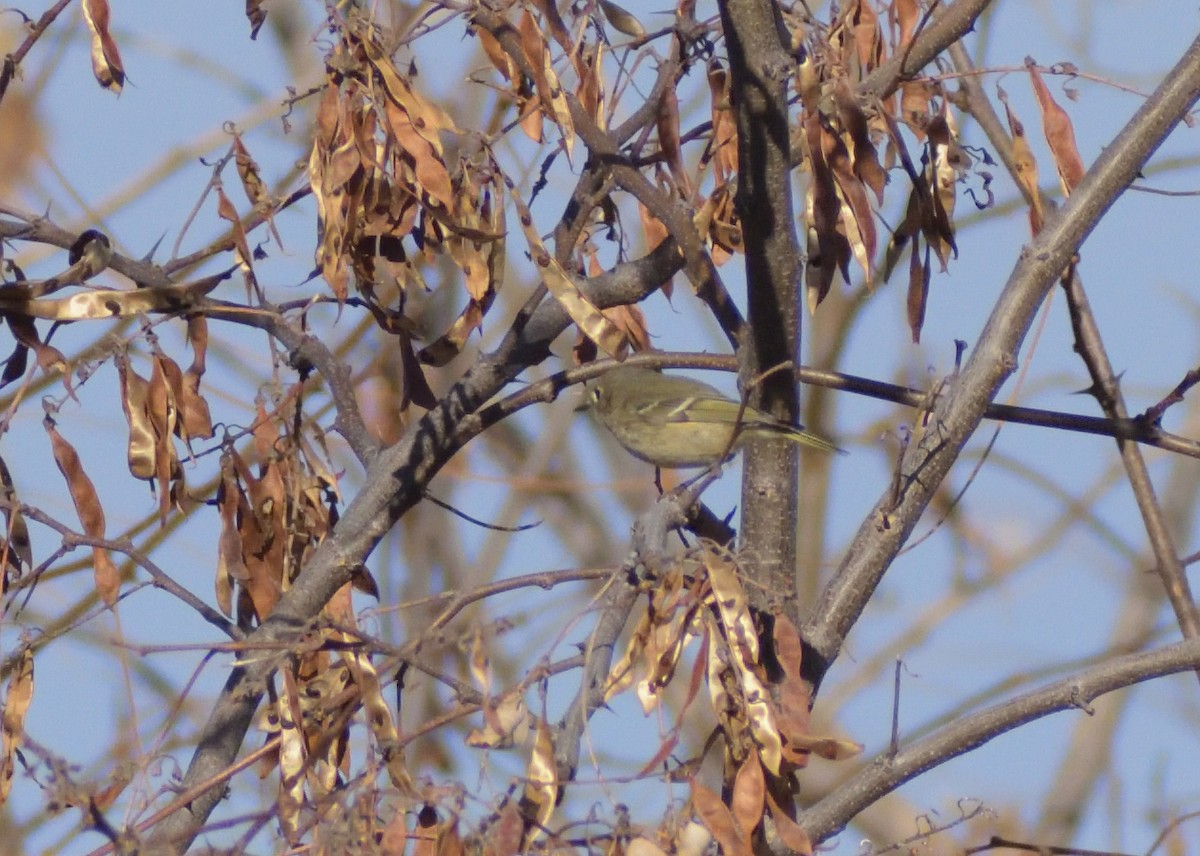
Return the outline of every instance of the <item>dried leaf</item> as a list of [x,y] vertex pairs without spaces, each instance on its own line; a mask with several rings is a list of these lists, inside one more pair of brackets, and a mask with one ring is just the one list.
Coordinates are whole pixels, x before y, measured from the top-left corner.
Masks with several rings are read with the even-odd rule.
[[868,121],[857,101],[848,80],[840,77],[834,89],[834,95],[837,106],[839,121],[851,143],[849,150],[851,154],[853,173],[875,193],[878,203],[882,205],[887,176],[879,161],[875,147],[871,141]]
[[810,692],[801,675],[802,645],[799,633],[786,614],[779,613],[774,616],[774,639],[776,656],[783,674],[777,688],[778,706],[776,712],[776,721],[783,743],[784,760],[793,766],[802,767],[807,764],[809,754],[796,748],[798,741],[809,734],[810,706]]
[[809,255],[806,271],[807,300],[810,312],[826,297],[839,268],[845,274],[851,254],[851,246],[839,229],[842,208],[834,175],[826,159],[824,142],[826,135],[819,114],[808,114],[804,120],[806,152],[811,175],[806,194],[806,216],[808,231]]
[[541,14],[555,40],[568,55],[574,48],[570,33],[560,15],[557,9],[558,0],[532,0],[533,4]]
[[35,326],[30,318],[16,315],[7,315],[6,320],[18,343],[25,348],[34,352],[36,361],[43,373],[50,377],[61,373],[64,386],[71,398],[77,400],[71,381],[70,367],[61,351],[56,348],[41,341]]
[[827,129],[823,129],[823,156],[833,173],[839,203],[840,234],[846,238],[857,261],[864,272],[866,281],[870,282],[873,274],[872,261],[875,252],[876,236],[873,215],[863,182],[854,174],[849,151],[841,140]]
[[82,5],[84,17],[92,36],[91,56],[94,76],[102,87],[119,94],[125,81],[125,75],[119,51],[109,32],[110,14],[107,0],[83,0]]
[[753,753],[746,757],[736,775],[731,798],[731,811],[744,835],[750,836],[761,821],[765,805],[766,782],[760,761]]
[[533,825],[522,848],[528,850],[530,844],[548,824],[556,803],[558,794],[557,771],[554,759],[554,748],[550,728],[544,720],[538,718],[533,749],[526,772],[526,783],[523,791],[522,812],[533,821]]
[[580,79],[576,92],[576,96],[587,114],[601,131],[606,130],[604,84],[602,75],[604,46],[602,42],[597,41],[590,48],[585,45],[579,53],[576,65],[577,74]]
[[781,841],[793,852],[802,856],[813,856],[814,846],[806,831],[795,821],[786,808],[782,808],[776,801],[769,788],[766,795],[770,812],[775,825],[775,830]]
[[710,92],[712,131],[711,152],[718,184],[724,184],[736,177],[738,168],[738,157],[736,121],[731,108],[730,95],[730,80],[728,72],[714,64],[709,69],[707,76]]
[[19,578],[22,567],[29,569],[33,565],[31,541],[25,517],[21,511],[20,504],[11,475],[4,461],[0,457],[0,496],[5,500],[6,506],[3,510],[5,529],[0,547],[0,593],[7,591],[10,581]]
[[374,738],[386,762],[391,783],[402,793],[412,792],[413,782],[407,769],[403,751],[397,748],[399,736],[391,711],[383,697],[378,675],[367,654],[360,652],[343,652],[343,659],[359,689],[363,706]]
[[362,41],[371,64],[379,73],[390,101],[409,115],[413,126],[431,146],[440,159],[443,153],[440,135],[443,131],[451,133],[461,133],[452,119],[436,102],[428,100],[412,87],[407,78],[399,73],[391,59],[387,57],[372,36]]
[[490,32],[481,28],[476,33],[481,46],[493,65],[507,81],[520,81],[520,73],[516,63],[504,50],[500,44]]
[[494,822],[487,827],[486,836],[487,845],[483,852],[485,856],[514,856],[520,851],[525,827],[525,822],[516,801],[508,801],[500,809]]
[[279,787],[277,802],[280,828],[288,841],[294,843],[298,840],[300,828],[300,812],[304,802],[304,768],[307,752],[304,738],[301,731],[302,719],[299,708],[298,694],[294,672],[286,667],[279,670],[284,686],[283,697],[275,700],[274,708],[278,716],[280,743],[278,761],[280,770]]
[[922,253],[918,238],[914,237],[910,257],[909,280],[906,304],[908,322],[914,343],[918,344],[925,317],[931,271],[930,266],[930,253],[927,245]]
[[863,745],[853,741],[835,738],[809,736],[797,741],[796,748],[813,753],[827,760],[837,761],[855,757],[863,751]]
[[251,205],[263,205],[269,203],[269,195],[259,173],[259,167],[243,143],[240,134],[233,133],[233,145],[235,165],[246,196]]
[[693,779],[691,783],[691,803],[698,817],[712,834],[727,856],[752,856],[753,852],[747,836],[737,829],[736,823],[733,815],[717,794]]
[[4,805],[10,793],[15,769],[14,757],[24,735],[24,720],[32,700],[34,672],[32,648],[25,644],[11,673],[4,702],[2,722],[0,726],[0,806]]
[[897,47],[902,48],[910,43],[915,33],[921,14],[918,0],[894,0],[890,10],[894,14],[898,29]]
[[216,188],[218,203],[218,213],[220,217],[231,223],[236,258],[240,267],[245,271],[252,271],[252,259],[245,230],[240,218],[235,208],[219,184]]
[[122,405],[129,427],[129,438],[127,446],[127,463],[132,476],[144,480],[153,480],[155,472],[155,454],[156,440],[148,409],[148,398],[149,382],[132,369],[126,352],[120,351],[115,358],[120,385]]
[[1044,133],[1054,158],[1064,195],[1069,196],[1082,179],[1086,171],[1079,153],[1071,120],[1065,110],[1056,102],[1045,83],[1033,59],[1027,56],[1025,62],[1041,111]]
[[600,0],[600,7],[606,19],[611,26],[623,34],[635,39],[640,39],[646,35],[645,29],[635,16],[620,6],[608,0]]
[[[90,537],[100,539],[105,537],[105,515],[92,482],[83,470],[79,457],[73,446],[60,435],[53,420],[47,415],[43,422],[44,427],[49,435],[55,460],[65,479],[84,532]],[[107,605],[112,606],[118,600],[120,582],[119,573],[107,551],[99,547],[93,547],[93,555],[96,590]]]
[[956,198],[956,186],[961,155],[961,150],[955,139],[957,135],[950,123],[951,115],[947,112],[933,118],[926,127],[931,173],[929,177],[929,183],[933,191],[930,195],[932,207],[922,221],[927,242],[939,258],[941,269],[945,271],[951,255],[957,255],[953,217]]
[[266,13],[261,7],[263,0],[246,0],[245,9],[245,13],[251,26],[251,39],[255,40],[261,27],[265,21]]
[[160,524],[164,526],[178,485],[182,483],[183,471],[173,441],[173,436],[178,429],[178,408],[175,387],[170,378],[172,374],[179,376],[178,366],[166,356],[158,356],[154,359],[153,368],[146,395],[146,407],[155,436],[154,451],[154,476],[158,491]]
[[447,210],[453,210],[455,201],[451,179],[438,151],[418,129],[409,113],[397,104],[389,100],[385,111],[389,126],[402,149],[413,158],[417,183],[428,195],[428,202],[443,206]]
[[486,704],[483,709],[485,723],[483,729],[473,729],[468,734],[466,740],[467,745],[477,748],[507,748],[525,743],[532,725],[533,719],[519,690],[513,690],[496,701]]
[[438,840],[437,856],[465,856],[466,847],[458,831],[458,818],[452,816],[442,827]]
[[656,125],[660,147],[680,196],[685,199],[690,199],[692,195],[691,182],[684,164],[681,143],[679,105],[674,88],[668,88],[660,99],[656,116]]
[[571,278],[545,248],[536,232],[531,213],[523,201],[514,195],[514,200],[532,258],[546,287],[564,308],[583,333],[608,355],[619,359],[627,345],[624,332],[609,320],[582,292]]
[[1003,88],[997,87],[998,98],[1004,104],[1012,141],[1013,172],[1030,206],[1029,215],[1032,236],[1040,233],[1044,222],[1044,214],[1040,192],[1037,162],[1023,124],[1012,110],[1007,94]]
[[226,616],[233,617],[232,600],[233,582],[245,584],[251,577],[243,558],[243,547],[240,528],[238,524],[238,512],[244,501],[235,476],[232,458],[228,452],[221,456],[221,478],[216,497],[221,523],[221,530],[219,535],[215,587],[217,603]]
[[558,126],[563,138],[564,148],[569,161],[573,150],[574,140],[574,128],[565,95],[552,65],[549,51],[540,28],[530,12],[524,10],[518,28],[521,38],[522,48],[527,60],[534,70],[535,87],[543,106],[543,110]]

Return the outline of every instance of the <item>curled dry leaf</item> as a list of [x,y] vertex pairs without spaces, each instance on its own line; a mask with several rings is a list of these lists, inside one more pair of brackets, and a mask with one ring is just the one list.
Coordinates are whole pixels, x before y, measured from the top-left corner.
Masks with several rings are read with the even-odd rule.
[[262,212],[276,244],[283,250],[283,243],[274,222],[273,206],[270,194],[262,179],[258,165],[245,146],[239,133],[233,132],[233,146],[236,169],[247,199],[254,207]]
[[83,14],[92,37],[91,58],[95,78],[102,87],[119,94],[125,81],[125,75],[119,51],[109,31],[110,13],[107,0],[83,0],[82,4]]
[[466,738],[467,745],[476,748],[508,748],[524,744],[528,738],[533,718],[528,709],[520,690],[513,690],[498,699],[487,702],[483,707],[484,727],[470,730]]
[[[90,537],[100,539],[105,537],[105,515],[92,481],[84,471],[76,450],[57,430],[54,420],[47,416],[42,424],[49,435],[56,464],[65,479],[84,532]],[[107,605],[112,606],[118,600],[120,582],[118,570],[107,551],[99,547],[93,547],[93,557],[96,590]]]
[[4,702],[2,723],[0,723],[0,807],[5,803],[9,795],[15,770],[14,758],[24,733],[24,720],[32,700],[34,670],[32,649],[26,644],[17,660],[10,677]]
[[710,90],[711,119],[712,123],[711,154],[718,184],[724,184],[737,176],[738,160],[736,121],[731,107],[730,96],[730,79],[727,71],[713,63],[708,70],[707,77]]
[[249,276],[253,276],[252,258],[244,226],[234,206],[225,194],[222,186],[218,184],[216,188],[219,216],[231,224],[236,259],[243,272]]
[[1039,187],[1037,162],[1023,124],[1013,111],[1009,102],[1006,91],[1002,87],[997,87],[998,98],[1004,104],[1012,141],[1012,155],[1015,176],[1030,206],[1029,213],[1031,232],[1035,236],[1041,231],[1044,221],[1044,212]]
[[[442,336],[421,350],[419,360],[427,365],[442,366],[461,353],[471,332],[482,328],[484,316],[491,307],[503,281],[506,255],[505,240],[479,240],[456,234],[447,239],[448,253],[462,271],[470,300],[458,318]],[[504,183],[496,179],[490,180],[480,193],[474,193],[474,172],[469,172],[463,182],[468,194],[459,193],[460,218],[496,235],[503,235],[506,227]],[[474,200],[467,196],[480,195],[477,214],[474,210]]]
[[582,332],[609,356],[620,359],[628,344],[624,332],[605,316],[601,310],[585,296],[572,279],[546,249],[537,233],[530,210],[521,199],[514,194],[513,199],[516,205],[521,225],[530,249],[530,254],[547,289],[563,307]]
[[241,532],[238,521],[239,508],[246,504],[237,481],[231,455],[227,452],[222,455],[220,464],[221,476],[216,498],[221,522],[221,529],[218,541],[218,554],[215,587],[217,603],[226,616],[233,617],[232,595],[234,582],[244,585],[250,579],[250,573],[244,562]]
[[233,149],[236,169],[246,196],[251,205],[261,205],[269,202],[269,195],[261,178],[258,165],[244,145],[240,134],[233,133]]
[[956,140],[957,134],[952,115],[947,109],[930,121],[926,129],[928,137],[928,152],[930,164],[929,183],[932,188],[932,222],[926,230],[926,240],[940,259],[942,272],[946,270],[951,255],[957,256],[953,218],[956,199],[956,188],[962,157],[962,151]]
[[591,46],[583,45],[580,50],[573,55],[579,83],[576,90],[576,96],[587,114],[601,131],[607,130],[603,74],[604,44],[598,41]]
[[493,35],[485,29],[479,29],[476,34],[485,53],[493,65],[508,82],[520,81],[520,72],[516,62],[503,48]]
[[802,739],[797,739],[794,745],[797,749],[815,754],[824,759],[834,761],[845,760],[856,756],[863,751],[863,744],[845,739],[824,737],[807,736]]
[[294,843],[299,839],[300,813],[304,800],[304,771],[307,752],[301,728],[301,717],[294,673],[289,666],[279,670],[284,688],[283,698],[275,698],[273,708],[277,713],[280,742],[278,758],[280,777],[277,802],[280,827],[289,842]]
[[0,457],[0,495],[5,501],[3,512],[5,523],[5,529],[0,544],[0,594],[6,592],[11,581],[19,578],[22,567],[29,569],[33,565],[31,541],[26,521],[21,511],[20,504],[11,475],[4,461]]
[[565,94],[551,62],[550,53],[543,34],[532,14],[526,9],[522,14],[518,28],[521,38],[522,49],[527,61],[534,71],[535,88],[541,100],[543,111],[558,127],[562,136],[564,148],[569,160],[573,151],[575,132]]
[[869,2],[862,0],[852,0],[845,7],[841,17],[829,36],[830,43],[840,49],[842,63],[849,77],[855,81],[863,80],[883,59],[883,42],[877,15]]
[[849,141],[848,149],[851,154],[853,173],[874,192],[878,203],[882,205],[887,176],[879,161],[875,147],[871,140],[868,120],[858,103],[847,79],[839,78],[835,85],[834,92],[838,118],[843,134]]
[[154,435],[154,477],[158,491],[160,523],[165,526],[167,516],[172,505],[178,501],[183,492],[183,470],[172,437],[178,431],[179,413],[175,390],[179,384],[171,380],[172,376],[178,378],[181,374],[176,364],[167,357],[158,354],[153,361],[153,368],[146,395],[146,407]]
[[527,849],[532,841],[536,839],[548,824],[558,798],[557,770],[554,758],[554,749],[551,731],[547,723],[539,717],[536,726],[533,748],[526,772],[526,781],[521,802],[523,812],[532,822],[522,849]]
[[574,49],[570,32],[558,11],[558,0],[532,0],[532,4],[538,11],[553,37],[563,51],[569,54]]
[[401,793],[409,793],[414,790],[412,778],[406,767],[403,750],[398,748],[399,736],[391,711],[383,697],[379,678],[368,654],[361,651],[343,651],[342,657],[358,687],[371,731],[382,756],[385,760],[391,782]]
[[245,13],[251,26],[251,39],[255,40],[261,27],[265,21],[267,13],[261,8],[263,0],[246,0],[245,9]]
[[804,138],[806,158],[810,174],[805,201],[805,215],[808,239],[808,261],[806,265],[806,291],[808,308],[812,313],[828,293],[838,270],[846,274],[851,253],[851,247],[846,237],[839,229],[842,208],[833,172],[826,160],[824,140],[827,136],[818,113],[807,113],[804,119]]
[[839,232],[848,241],[855,258],[864,272],[866,281],[870,282],[872,278],[872,260],[874,256],[876,240],[873,215],[864,184],[854,172],[850,151],[841,139],[828,129],[822,128],[822,142],[824,159],[833,173],[839,204]]
[[71,398],[77,400],[72,386],[70,367],[64,355],[56,348],[41,341],[35,326],[31,318],[13,314],[8,314],[6,320],[19,346],[34,352],[38,366],[49,378],[61,373],[64,386]]
[[129,437],[127,447],[127,465],[134,478],[145,480],[153,480],[155,472],[155,458],[156,440],[154,428],[151,422],[148,407],[149,381],[131,368],[127,352],[119,351],[114,360],[117,368],[123,409],[129,426]]

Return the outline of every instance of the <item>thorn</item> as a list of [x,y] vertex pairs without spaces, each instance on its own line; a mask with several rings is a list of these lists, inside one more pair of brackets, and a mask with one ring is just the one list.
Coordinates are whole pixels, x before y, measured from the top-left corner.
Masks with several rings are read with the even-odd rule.
[[147,263],[153,263],[153,256],[166,236],[167,232],[165,230],[158,240],[156,240],[150,249],[140,260]]

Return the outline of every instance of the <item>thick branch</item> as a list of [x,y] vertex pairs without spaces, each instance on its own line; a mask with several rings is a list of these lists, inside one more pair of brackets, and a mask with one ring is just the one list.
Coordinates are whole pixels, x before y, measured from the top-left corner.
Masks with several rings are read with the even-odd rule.
[[[795,227],[792,191],[787,83],[795,64],[776,4],[767,0],[732,0],[719,4],[732,81],[730,93],[738,134],[738,187],[736,200],[744,248],[749,323],[738,351],[750,405],[792,423],[798,422],[799,402],[796,387],[788,371],[762,376],[770,369],[795,362],[800,346],[799,283],[802,266]],[[798,617],[795,581],[798,448],[782,439],[749,443],[743,472],[741,554],[744,565],[776,603],[757,602],[759,608],[781,608],[795,621]]]
[[1069,200],[1020,257],[963,371],[934,411],[930,429],[918,444],[913,444],[902,462],[903,483],[898,497],[887,491],[859,530],[836,574],[808,615],[802,633],[811,648],[804,661],[808,678],[818,685],[839,651],[842,643],[883,576],[1004,381],[1016,368],[1018,351],[1040,305],[1107,208],[1135,179],[1140,169],[1200,95],[1200,44],[1197,40],[1099,158]]
[[[1200,612],[1197,608],[1164,512],[1158,500],[1142,453],[1136,444],[1118,438],[1118,448],[1156,560],[1156,568],[1185,638],[1197,638],[1200,634]],[[1092,383],[1091,390],[1108,418],[1114,422],[1127,421],[1129,417],[1125,402],[1076,266],[1072,266],[1063,279],[1077,351],[1088,369]],[[977,80],[967,77],[962,82],[971,112],[1014,177],[1016,173],[1011,141]],[[952,52],[953,60],[961,70],[972,65],[964,49]],[[1025,190],[1023,182],[1017,180],[1016,185]]]
[[815,842],[826,840],[841,830],[860,812],[887,794],[926,771],[973,750],[1006,732],[1056,712],[1075,709],[1088,711],[1090,702],[1107,693],[1142,682],[1200,667],[1200,641],[1192,640],[1155,651],[1120,657],[1040,689],[961,718],[932,736],[898,752],[892,759],[880,758],[870,763],[816,804],[803,812],[798,820]]

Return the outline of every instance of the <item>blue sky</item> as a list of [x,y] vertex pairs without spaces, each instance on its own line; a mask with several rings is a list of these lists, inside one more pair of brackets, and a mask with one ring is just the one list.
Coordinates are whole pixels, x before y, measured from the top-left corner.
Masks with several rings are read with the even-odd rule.
[[[1009,425],[964,497],[958,538],[944,530],[896,562],[825,686],[817,712],[874,752],[886,745],[891,723],[890,662],[899,655],[907,664],[901,728],[915,729],[1001,679],[1102,650],[1132,576],[1147,566],[1145,538],[1111,441]],[[94,85],[82,22],[64,17],[25,62],[25,86],[46,78],[38,103],[47,149],[18,198],[0,200],[48,214],[67,228],[102,227],[128,255],[140,257],[165,234],[155,259],[167,258],[211,174],[207,165],[229,146],[222,125],[235,121],[269,181],[282,180],[310,145],[303,107],[284,134],[278,105],[290,84],[303,89],[319,79],[322,41],[315,4],[296,4],[312,38],[306,53],[285,54],[267,29],[252,43],[239,3],[192,4],[109,0],[129,82],[119,99]],[[1160,399],[1197,361],[1195,199],[1127,192],[1084,246],[1080,269],[1132,411]],[[953,368],[955,338],[973,343],[1029,234],[1024,212],[975,215],[969,198],[959,195],[959,258],[934,277],[922,343],[913,347],[905,325],[902,276],[865,298],[840,369],[878,379],[928,387]],[[988,40],[981,67],[1019,69],[1027,55],[1041,63],[1070,62],[1097,76],[1147,92],[1197,33],[1197,10],[1173,3],[1004,2],[980,31]],[[1111,772],[1076,841],[1044,843],[1142,851],[1161,822],[1152,812],[1196,809],[1195,678],[1180,676],[1135,689],[1111,759]],[[56,643],[40,653],[30,734],[98,779],[105,770],[93,768],[132,716],[108,616],[87,624],[86,638]],[[1005,737],[910,784],[900,793],[916,811],[950,811],[956,799],[975,796],[1030,823],[1079,714],[1065,714]],[[149,493],[124,472],[124,427],[110,363],[59,411],[60,429],[77,445],[106,505],[110,533],[119,533],[155,507]],[[828,567],[889,481],[892,448],[881,435],[898,432],[904,415],[882,404],[843,395],[837,397],[836,435],[853,454],[836,462],[828,527]],[[1095,415],[1083,367],[1074,355],[1063,301],[1055,297],[1035,347],[1021,356],[1027,374],[1016,403]],[[41,408],[25,406],[0,444],[23,500],[74,520],[40,426]],[[262,338],[215,329],[211,384],[220,418],[246,422],[253,396],[269,376]],[[1074,101],[1053,78],[1048,83],[1072,117],[1084,163],[1090,163],[1138,106],[1140,97],[1097,82],[1073,80]],[[498,576],[570,566],[572,557],[552,535],[539,530],[502,542],[482,530],[455,528],[456,548],[467,563],[496,560]],[[457,22],[436,33],[417,53],[420,86],[466,117],[464,77],[482,66]],[[146,590],[122,606],[120,634],[142,645],[212,641],[211,629],[163,594]],[[314,207],[308,200],[277,219],[286,245],[259,269],[279,300],[320,291],[320,283],[301,284],[311,266]],[[504,474],[477,441],[438,486],[483,519],[496,519],[524,498],[488,478]],[[673,304],[654,296],[644,306],[658,348],[722,350],[681,280]],[[211,600],[215,521],[209,518],[176,532],[160,557],[179,581]],[[1000,580],[1005,557],[1045,536],[1062,507],[1022,467],[1092,504],[1095,527],[1072,526],[1034,560]],[[20,628],[43,625],[76,600],[91,576],[87,568],[59,582],[40,585],[26,613],[0,627],[0,651],[9,653]],[[1152,159],[1146,184],[1178,190],[1200,187],[1193,130],[1180,129]],[[1026,74],[1012,71],[984,76],[987,92],[1002,84],[1031,133],[1045,188],[1058,191]],[[581,416],[568,435],[582,468],[576,483],[590,497],[613,486],[594,428]],[[440,579],[439,568],[405,568],[396,544],[386,541],[373,563],[386,595],[411,591],[412,581],[387,578],[397,572]],[[903,641],[914,616],[990,580],[987,595],[946,613],[918,643]],[[201,658],[198,652],[127,658],[178,689]],[[161,699],[138,680],[135,709],[143,751],[151,751],[163,719]],[[1146,452],[1159,491],[1200,478],[1196,462]],[[185,740],[225,675],[226,660],[203,672],[186,713]],[[221,232],[210,198],[181,240],[181,255],[203,246]],[[570,181],[563,163],[534,211],[542,228],[553,224]],[[535,435],[551,420],[570,421],[569,401],[521,415],[519,425]],[[17,258],[33,276],[62,269],[64,254],[22,249]],[[720,514],[738,505],[737,465],[706,496]],[[597,732],[645,727],[630,704],[597,718]],[[625,494],[601,501],[613,532],[624,532],[632,518]],[[1187,404],[1168,414],[1167,429],[1200,437],[1200,422]],[[57,849],[75,824],[70,812],[39,835],[38,846]],[[18,780],[11,814],[25,818],[43,796]],[[513,652],[549,642],[558,626],[505,638]],[[948,480],[960,489],[987,439],[982,432]],[[514,244],[508,288],[523,295],[532,281]],[[652,740],[616,746],[635,768],[655,751]],[[64,352],[98,334],[77,324],[54,340]],[[496,756],[494,786],[522,769],[522,758]],[[886,667],[863,687],[851,682],[858,666],[875,658]],[[999,205],[1017,196],[1010,179],[993,168]],[[894,224],[903,201],[895,175],[884,217]],[[50,532],[33,529],[38,560],[57,546]],[[551,612],[521,596],[506,602],[534,617]],[[358,466],[340,452],[348,493],[357,485]],[[179,333],[163,327],[163,343],[183,362]],[[1192,503],[1180,546],[1185,555],[1195,542]],[[745,291],[733,261],[723,270],[736,297]],[[241,211],[246,204],[231,170],[225,187]],[[580,610],[579,598],[555,595],[556,611]],[[60,851],[83,852],[100,842],[86,835]],[[403,633],[403,619],[383,617],[381,633]],[[855,853],[859,838],[847,832],[835,852]],[[1164,642],[1177,635],[1166,609],[1160,611]],[[983,145],[978,129],[964,123],[964,142]],[[237,300],[243,291],[235,278],[220,296]],[[527,189],[538,162],[513,178]],[[582,636],[566,635],[558,653]],[[169,747],[181,764],[187,751]]]

